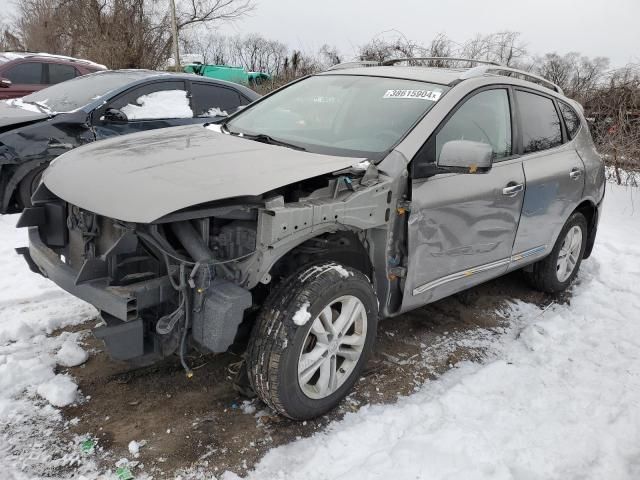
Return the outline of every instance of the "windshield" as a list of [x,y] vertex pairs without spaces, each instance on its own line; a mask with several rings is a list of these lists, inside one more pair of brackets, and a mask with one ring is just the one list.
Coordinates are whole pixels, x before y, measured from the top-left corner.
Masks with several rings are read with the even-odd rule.
[[362,157],[377,159],[394,146],[449,88],[444,86],[417,81],[378,77],[338,75],[318,75],[296,83],[244,110],[224,125],[230,134],[266,135],[280,141],[292,144],[312,152],[336,155]]
[[67,112],[81,108],[111,91],[118,89],[144,77],[133,72],[105,72],[75,78],[49,87],[23,97],[22,101],[42,106],[52,112]]

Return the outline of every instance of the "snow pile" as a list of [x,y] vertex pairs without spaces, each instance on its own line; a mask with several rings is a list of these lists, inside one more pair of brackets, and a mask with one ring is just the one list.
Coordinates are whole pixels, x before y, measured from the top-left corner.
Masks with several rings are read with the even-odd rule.
[[0,348],[0,464],[11,479],[13,470],[42,471],[78,464],[76,459],[58,444],[56,435],[61,429],[62,417],[56,408],[78,401],[78,388],[69,375],[55,372],[57,363],[62,366],[83,363],[87,354],[77,345],[81,332],[63,332],[55,337],[47,336],[62,327],[80,324],[96,316],[96,311],[92,307],[62,291],[48,280],[29,271],[23,259],[15,253],[14,248],[27,244],[26,229],[18,230],[14,228],[17,216],[0,216]]
[[58,351],[56,355],[56,360],[59,365],[66,367],[73,367],[83,364],[88,358],[88,353],[77,344],[74,340],[68,339],[62,345],[62,346]]
[[310,306],[310,302],[304,302],[299,309],[293,316],[293,320],[296,325],[301,326],[305,325],[311,317],[311,313],[307,310]]
[[128,445],[128,449],[130,453],[134,458],[138,458],[140,449],[146,445],[146,440],[142,440],[138,442],[139,441],[131,440]]
[[367,407],[333,424],[324,433],[269,451],[248,478],[263,479],[333,478],[366,479],[372,478],[489,479],[614,478],[618,480],[640,478],[640,321],[640,297],[636,288],[640,279],[640,247],[634,239],[640,238],[640,207],[636,191],[610,187],[593,257],[584,262],[569,305],[555,305],[545,311],[533,304],[513,303],[511,309],[513,327],[494,344],[492,359],[483,365],[465,362],[396,404]]
[[136,101],[138,105],[131,104],[124,106],[121,110],[129,120],[152,119],[177,118],[193,118],[193,113],[189,105],[189,100],[187,97],[187,92],[182,90],[168,90],[155,92],[139,97]]
[[56,375],[47,381],[37,386],[37,394],[44,398],[56,407],[64,407],[76,401],[78,387],[68,375]]

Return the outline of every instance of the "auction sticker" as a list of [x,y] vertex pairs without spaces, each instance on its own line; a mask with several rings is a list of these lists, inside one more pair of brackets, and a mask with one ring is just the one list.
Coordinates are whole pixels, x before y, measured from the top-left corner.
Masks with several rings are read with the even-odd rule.
[[405,98],[420,99],[432,101],[436,101],[441,97],[442,92],[438,91],[424,90],[410,90],[400,89],[398,90],[387,90],[383,97],[384,98]]

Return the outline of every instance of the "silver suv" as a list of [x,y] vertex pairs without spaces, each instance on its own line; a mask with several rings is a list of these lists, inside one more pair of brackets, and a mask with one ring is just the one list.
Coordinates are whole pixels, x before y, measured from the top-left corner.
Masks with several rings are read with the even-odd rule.
[[80,147],[54,160],[18,224],[29,227],[30,246],[22,251],[32,269],[99,309],[104,322],[94,333],[104,340],[112,358],[141,365],[177,352],[188,375],[192,375],[184,355],[189,347],[208,352],[244,349],[245,366],[237,380],[275,410],[293,419],[311,419],[336,405],[351,390],[373,348],[378,318],[392,317],[520,268],[534,287],[550,293],[567,289],[593,248],[604,192],[604,170],[579,106],[544,78],[487,63],[465,69],[406,66],[392,62],[376,66],[343,66],[294,82],[233,115],[222,125],[193,125],[133,134]]

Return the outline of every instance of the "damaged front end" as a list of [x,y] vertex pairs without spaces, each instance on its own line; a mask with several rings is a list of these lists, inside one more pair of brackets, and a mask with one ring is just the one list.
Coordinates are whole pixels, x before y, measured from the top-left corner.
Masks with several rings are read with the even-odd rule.
[[372,248],[381,248],[378,237],[386,244],[387,225],[396,200],[391,181],[372,166],[366,171],[345,171],[310,179],[253,197],[246,197],[203,205],[175,212],[148,223],[127,222],[96,214],[59,199],[42,183],[33,197],[34,206],[23,212],[17,227],[29,227],[29,248],[20,250],[33,270],[49,278],[65,290],[93,305],[100,311],[104,324],[95,329],[95,335],[104,340],[113,359],[147,364],[173,353],[179,354],[187,371],[184,355],[189,345],[213,353],[227,351],[237,337],[241,324],[261,303],[273,280],[272,276],[287,263],[294,269],[303,258],[290,254],[343,248],[345,257],[351,255],[342,238],[361,238]]
[[[57,199],[42,185],[34,196],[35,206],[25,210],[18,223],[17,227],[29,227],[29,247],[18,251],[24,255],[32,270],[45,276],[70,293],[94,305],[100,312],[104,325],[95,329],[95,335],[104,340],[111,356],[117,360],[134,360],[139,364],[149,363],[175,352],[184,354],[188,331],[197,347],[210,352],[225,352],[233,341],[245,310],[251,306],[251,292],[217,274],[223,269],[227,275],[234,267],[225,264],[230,258],[214,259],[214,254],[204,239],[215,220],[210,218],[155,224],[139,224],[120,221],[97,215]],[[241,251],[241,247],[237,243],[216,246],[217,255]],[[221,238],[231,238],[232,233],[224,231]],[[255,248],[247,243],[245,250]]]

